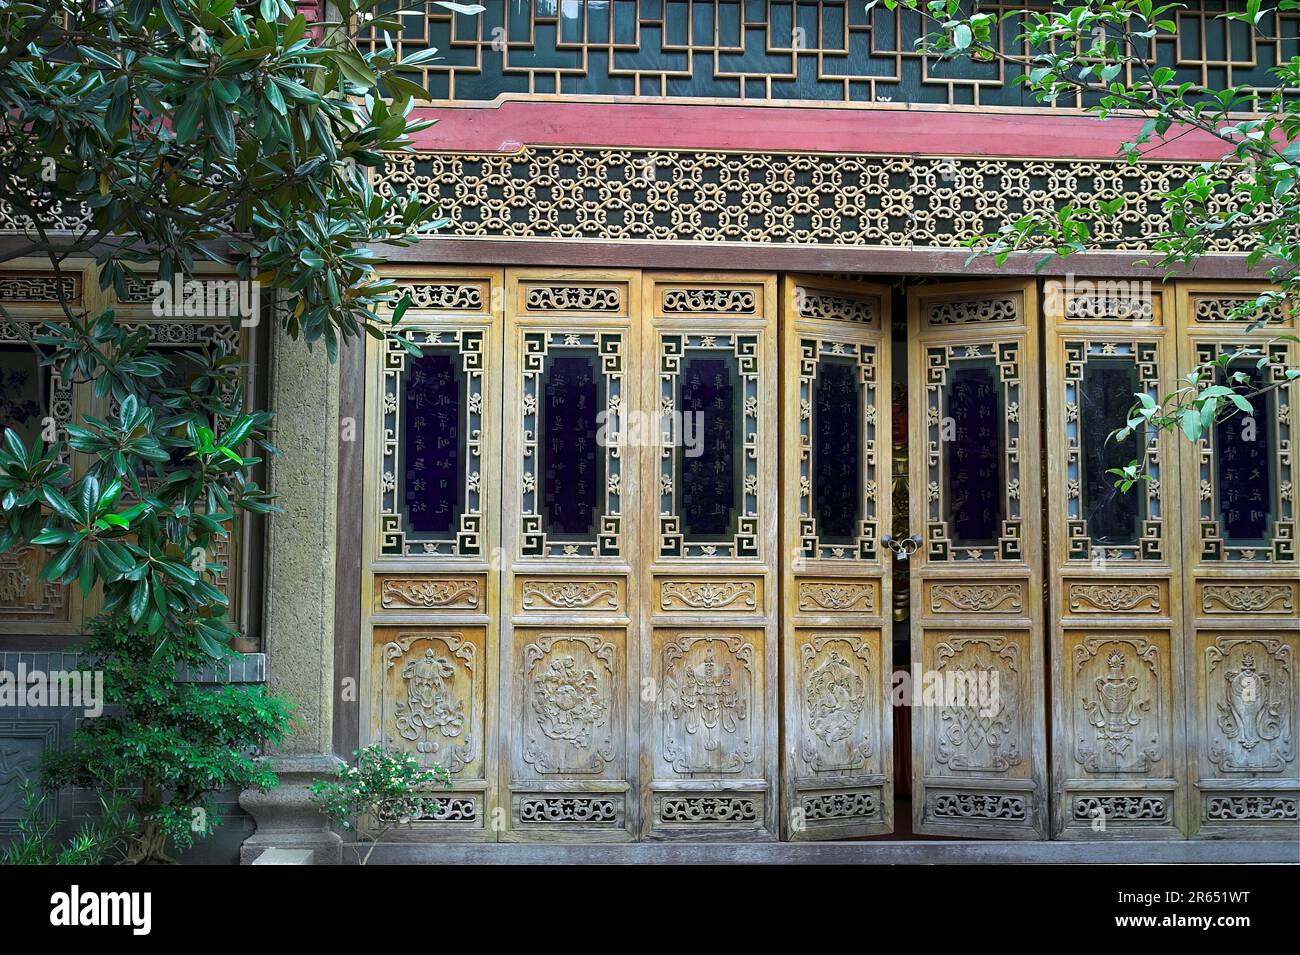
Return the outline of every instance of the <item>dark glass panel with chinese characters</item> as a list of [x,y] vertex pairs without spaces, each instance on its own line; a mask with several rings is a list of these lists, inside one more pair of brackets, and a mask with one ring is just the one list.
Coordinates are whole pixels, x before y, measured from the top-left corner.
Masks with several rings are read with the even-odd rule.
[[549,355],[545,364],[539,395],[540,500],[543,528],[548,535],[558,540],[590,539],[596,535],[602,513],[605,462],[603,450],[598,443],[599,416],[605,405],[605,384],[596,350],[591,348]]
[[723,541],[733,537],[737,529],[737,517],[743,493],[742,461],[743,457],[742,386],[734,356],[718,356],[716,352],[688,349],[683,360],[678,407],[682,415],[682,425],[679,429],[677,507],[684,535],[690,540]]
[[1222,537],[1226,542],[1239,545],[1268,544],[1274,519],[1273,429],[1276,419],[1273,393],[1251,394],[1263,388],[1263,375],[1251,365],[1243,364],[1232,367],[1232,372],[1248,376],[1244,383],[1234,383],[1237,392],[1248,395],[1254,411],[1253,416],[1234,410],[1231,416],[1216,425],[1213,440],[1219,516]]
[[465,504],[463,464],[465,453],[463,422],[466,382],[455,351],[426,348],[423,357],[411,359],[403,380],[401,445],[399,453],[402,482],[399,493],[409,532],[441,536],[456,534]]
[[42,393],[49,374],[40,365],[40,356],[27,345],[0,345],[0,432],[11,427],[29,449],[42,439],[44,408],[49,396]]
[[992,359],[957,361],[950,372],[944,411],[946,419],[940,422],[940,440],[944,462],[946,514],[951,539],[956,547],[982,547],[995,545],[999,538],[1004,512],[1004,430],[1001,393],[996,366]]
[[819,538],[829,544],[848,544],[856,540],[861,516],[862,439],[861,416],[862,391],[856,362],[846,358],[824,357],[819,361],[817,376],[812,385],[812,512]]
[[1137,369],[1132,359],[1121,357],[1092,357],[1086,362],[1079,388],[1079,417],[1081,464],[1081,513],[1086,522],[1089,538],[1096,544],[1135,544],[1139,533],[1142,495],[1139,487],[1124,493],[1115,485],[1116,477],[1106,472],[1129,465],[1139,457],[1136,433],[1121,441],[1112,437],[1113,432],[1124,427],[1140,386]]

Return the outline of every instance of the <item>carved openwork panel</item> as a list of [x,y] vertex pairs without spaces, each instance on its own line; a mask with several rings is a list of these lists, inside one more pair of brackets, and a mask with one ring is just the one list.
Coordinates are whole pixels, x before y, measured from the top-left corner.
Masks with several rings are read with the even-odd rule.
[[[760,335],[733,333],[659,333],[659,410],[662,443],[659,455],[659,558],[758,558],[762,556],[761,511],[772,503],[760,493],[764,430],[771,426],[762,405]],[[695,314],[754,312],[761,289],[685,288],[661,287],[663,314],[688,317]],[[696,429],[694,440],[685,432],[688,427]]]
[[515,634],[516,699],[514,706],[518,722],[515,736],[514,773],[516,779],[538,779],[622,777],[626,718],[625,635],[622,630],[565,630],[516,629]]
[[1162,777],[1170,775],[1167,764],[1176,741],[1172,732],[1168,637],[1165,633],[1140,636],[1066,631],[1063,642],[1069,658],[1063,691],[1072,727],[1073,775],[1125,777],[1132,774]]
[[[624,557],[623,529],[624,511],[623,498],[624,464],[621,444],[616,438],[628,407],[624,363],[624,335],[621,331],[557,330],[522,330],[520,431],[517,444],[521,456],[520,513],[520,550],[522,557],[590,559]],[[562,296],[565,290],[547,284],[530,291]]]
[[973,774],[1023,778],[1029,772],[1028,757],[1032,743],[1033,706],[1028,693],[1029,637],[1024,633],[952,633],[931,631],[925,634],[926,668],[931,698],[926,704],[929,725],[927,771],[935,775]]
[[[1255,357],[1233,361],[1228,366],[1232,374],[1242,374],[1249,383],[1255,414],[1229,417],[1207,430],[1197,449],[1196,460],[1199,495],[1199,557],[1202,562],[1281,562],[1294,568],[1296,560],[1296,489],[1293,446],[1296,418],[1291,389],[1284,383],[1289,353],[1284,342],[1267,346],[1270,363],[1260,370]],[[1212,361],[1251,345],[1244,341],[1215,340],[1194,342],[1194,364]]]
[[926,464],[926,552],[928,561],[1020,561],[1026,559],[1023,549],[1021,422],[1023,391],[1020,342],[1006,341],[989,343],[958,343],[928,346],[924,349]]
[[39,549],[29,545],[12,549],[0,555],[0,621],[70,623],[69,591],[59,583],[39,580],[38,576],[46,561],[46,555]]
[[484,426],[484,331],[406,325],[398,334],[420,348],[420,357],[414,357],[392,336],[382,344],[380,498],[378,554],[386,556],[482,556],[484,462],[481,451]]
[[799,530],[803,556],[808,559],[877,561],[878,557],[879,517],[878,408],[880,401],[878,346],[874,343],[846,340],[828,334],[799,336]]
[[798,741],[799,777],[836,776],[858,776],[881,772],[881,754],[880,647],[879,632],[853,631],[809,630],[799,632],[799,656],[792,677],[796,684],[795,700],[799,709],[800,737]]
[[[1122,219],[1098,215],[1096,240],[1124,250],[1148,250],[1151,237],[1170,231],[1170,214],[1158,198],[1200,172],[1193,163],[1147,161],[1133,165],[1113,160],[1024,160],[1016,158],[707,151],[526,145],[513,153],[416,152],[390,155],[376,181],[376,192],[386,196],[413,195],[443,208],[451,220],[444,233],[456,236],[597,240],[725,242],[765,245],[963,248],[965,241],[993,232],[1007,219],[1068,202],[1100,213],[1100,203],[1124,197],[1126,214]],[[1215,251],[1236,251],[1232,238],[1215,241]]]
[[484,777],[485,634],[482,628],[375,628],[371,672],[374,685],[372,700],[375,738],[390,748],[410,752],[425,766],[440,765],[456,780]]
[[[1064,421],[1060,422],[1065,483],[1063,499],[1068,560],[1166,560],[1165,517],[1173,508],[1165,498],[1170,485],[1165,479],[1162,456],[1162,435],[1154,429],[1117,439],[1112,433],[1124,428],[1138,392],[1158,404],[1162,399],[1157,342],[1137,339],[1122,341],[1110,338],[1066,338],[1062,343]],[[1113,471],[1137,461],[1148,479],[1137,483],[1128,494],[1119,490]]]
[[762,777],[764,770],[763,634],[760,630],[655,631],[655,674],[662,697],[656,707],[656,774],[663,777],[722,776]]
[[1278,778],[1297,776],[1295,730],[1300,698],[1297,694],[1294,668],[1299,637],[1294,633],[1198,633],[1198,666],[1199,692],[1196,700],[1198,728],[1201,734],[1202,762],[1211,775],[1237,779],[1255,776]]

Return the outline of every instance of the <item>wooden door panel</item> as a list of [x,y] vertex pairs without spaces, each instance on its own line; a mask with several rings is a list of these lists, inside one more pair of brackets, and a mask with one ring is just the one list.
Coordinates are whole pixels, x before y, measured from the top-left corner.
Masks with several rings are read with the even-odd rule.
[[913,691],[913,826],[918,833],[988,838],[1043,838],[1047,831],[1046,756],[1042,638],[1041,513],[1037,355],[1037,291],[1033,282],[932,285],[909,294],[911,528],[920,538],[911,572],[913,678],[921,682]]
[[783,414],[782,499],[783,576],[787,593],[782,624],[785,755],[783,774],[783,833],[790,839],[850,838],[893,831],[893,725],[889,694],[892,670],[887,559],[881,537],[891,525],[888,468],[890,297],[888,288],[820,277],[790,275],[782,283]]
[[[1294,314],[1272,313],[1255,332],[1233,313],[1237,304],[1255,299],[1260,287],[1245,283],[1188,281],[1177,284],[1181,375],[1202,363],[1249,347],[1269,354],[1274,364],[1256,381],[1255,416],[1239,415],[1210,431],[1198,444],[1182,443],[1184,576],[1187,666],[1189,797],[1189,828],[1203,838],[1293,838],[1300,813],[1300,760],[1297,756],[1296,725],[1300,716],[1295,668],[1300,632],[1294,444],[1300,421],[1300,383],[1286,384],[1280,367],[1300,363],[1300,349],[1278,338],[1300,326]],[[1231,361],[1229,369],[1255,375],[1257,356]]]
[[[1183,685],[1185,646],[1181,632],[1180,534],[1171,516],[1179,513],[1177,437],[1154,431],[1119,440],[1111,435],[1125,426],[1138,392],[1157,402],[1174,389],[1173,296],[1138,280],[1069,283],[1051,282],[1046,286],[1048,487],[1053,729],[1053,835],[1070,839],[1179,838],[1186,831]],[[1117,490],[1111,469],[1125,466],[1139,460],[1148,478],[1125,493]]]
[[632,839],[638,825],[635,696],[639,667],[635,625],[639,585],[634,572],[639,522],[636,506],[641,448],[622,439],[639,412],[640,273],[519,269],[506,271],[503,530],[502,549],[504,651],[501,660],[502,785],[509,810],[502,822],[502,840],[604,841]]
[[775,603],[777,496],[776,313],[775,276],[742,274],[708,275],[646,272],[643,284],[647,369],[643,378],[642,407],[655,410],[655,445],[642,456],[643,539],[640,585],[648,598],[640,605],[642,686],[640,718],[642,836],[653,839],[775,838],[778,829],[777,772],[777,649]]
[[440,765],[451,773],[452,791],[436,793],[443,809],[395,837],[456,841],[497,839],[498,577],[493,568],[493,549],[498,538],[500,435],[500,311],[503,275],[492,269],[440,269],[393,266],[387,272],[411,300],[396,333],[421,348],[417,358],[391,340],[368,342],[363,542],[363,714],[360,740],[410,752],[425,766]]
[[[414,754],[423,766],[440,766],[455,778],[465,780],[465,789],[486,791],[488,721],[486,709],[486,629],[481,627],[446,628],[414,625],[374,627],[370,673],[372,678],[372,723],[376,736],[390,749],[402,749]],[[442,811],[414,821],[412,832],[468,829],[483,832],[486,818],[473,794],[458,791],[448,795],[437,793]]]

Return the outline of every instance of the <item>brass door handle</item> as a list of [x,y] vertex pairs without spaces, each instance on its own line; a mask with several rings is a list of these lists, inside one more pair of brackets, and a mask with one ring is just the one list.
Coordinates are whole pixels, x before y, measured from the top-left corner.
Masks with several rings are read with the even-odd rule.
[[899,540],[886,533],[881,539],[882,543],[890,549],[900,561],[907,561],[910,556],[916,553],[923,541],[921,535],[915,535]]

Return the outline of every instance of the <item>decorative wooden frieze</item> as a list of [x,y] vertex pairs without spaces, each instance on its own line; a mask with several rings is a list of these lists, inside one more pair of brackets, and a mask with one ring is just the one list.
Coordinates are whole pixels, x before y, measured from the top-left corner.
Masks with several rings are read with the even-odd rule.
[[[410,820],[416,823],[436,823],[447,824],[451,823],[470,824],[479,822],[481,818],[479,799],[472,795],[447,795],[433,793],[439,805],[439,811],[417,815]],[[380,812],[377,816],[379,821],[387,823],[397,822],[396,818]]]
[[798,314],[804,318],[865,324],[874,324],[878,319],[874,299],[841,296],[818,290],[816,291],[799,287],[795,290],[794,298]]
[[842,790],[800,794],[800,806],[805,822],[872,819],[880,817],[880,790]]
[[68,275],[58,276],[46,273],[30,272],[0,272],[0,300],[10,305],[75,303],[81,299],[81,275]]
[[934,817],[945,819],[976,819],[1024,821],[1028,818],[1027,798],[1017,795],[1011,795],[975,792],[939,792],[932,795],[931,811]]
[[874,583],[825,580],[805,580],[798,583],[798,607],[801,612],[857,612],[874,613],[876,609],[876,592]]
[[929,604],[931,613],[1020,613],[1023,609],[1023,585],[1019,583],[975,584],[943,584],[937,583],[929,586],[930,599]]
[[394,299],[394,305],[404,295],[411,296],[411,308],[426,309],[482,312],[485,308],[484,290],[480,284],[442,283],[411,283],[400,285],[398,292]]
[[1298,807],[1300,800],[1295,795],[1261,795],[1206,795],[1204,799],[1205,817],[1207,821],[1270,820],[1294,821],[1300,818]]
[[1159,613],[1162,608],[1162,593],[1160,585],[1147,583],[1131,584],[1098,584],[1070,582],[1068,586],[1068,603],[1071,613]]
[[607,287],[568,285],[539,285],[528,288],[524,300],[525,308],[529,311],[570,311],[619,313],[623,308],[622,293],[619,287]]
[[689,315],[703,313],[757,315],[757,292],[753,289],[699,288],[666,287],[661,290],[661,308],[664,315]]
[[617,795],[542,794],[529,793],[517,795],[515,817],[517,822],[523,824],[541,824],[617,826],[622,825],[623,809],[623,796]]
[[1267,309],[1251,308],[1242,310],[1243,306],[1254,305],[1258,296],[1193,296],[1195,321],[1205,323],[1240,322],[1247,324],[1256,322],[1273,323],[1281,323],[1285,321],[1285,316],[1280,308],[1274,305]]
[[1296,610],[1296,585],[1288,583],[1277,584],[1204,584],[1201,589],[1201,611],[1207,614],[1260,613],[1290,614]]
[[599,610],[614,611],[620,607],[620,586],[618,581],[610,579],[550,579],[530,578],[522,581],[520,602],[521,608],[526,611],[584,611]]
[[948,325],[1009,323],[1019,321],[1020,313],[1016,299],[1008,297],[988,299],[962,299],[949,302],[934,302],[931,306],[929,314],[929,324],[937,326]]
[[385,609],[456,609],[477,610],[481,609],[483,582],[481,578],[466,577],[462,578],[407,578],[390,577],[381,579],[380,590],[380,608]]
[[656,800],[656,818],[663,823],[758,823],[762,813],[760,796],[718,795],[661,795]]
[[1098,796],[1075,796],[1072,805],[1073,819],[1080,822],[1090,822],[1103,817],[1108,821],[1141,821],[1168,822],[1171,816],[1169,798],[1162,796],[1132,795],[1102,795]]
[[758,586],[755,580],[665,580],[660,587],[660,609],[666,612],[675,611],[712,611],[716,610],[753,611],[758,609]]

